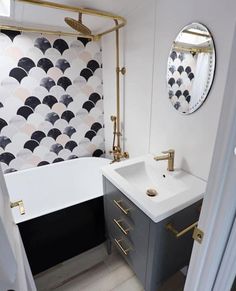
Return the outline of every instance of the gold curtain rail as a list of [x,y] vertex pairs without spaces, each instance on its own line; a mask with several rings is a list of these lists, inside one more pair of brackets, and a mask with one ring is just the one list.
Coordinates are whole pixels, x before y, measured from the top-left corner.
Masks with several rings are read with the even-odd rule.
[[210,37],[209,33],[196,32],[194,31],[184,30],[183,33],[186,33],[194,35],[199,36],[210,38],[211,36]]
[[[84,35],[80,34],[79,36],[89,38],[94,40],[98,40],[103,36],[109,33],[119,29],[125,26],[127,22],[126,21],[123,17],[104,11],[102,11],[94,9],[90,9],[73,6],[46,1],[40,0],[16,0],[19,2],[35,5],[37,5],[43,7],[58,9],[72,12],[81,13],[86,15],[95,16],[99,17],[118,21],[118,25],[113,26],[109,29],[95,35],[89,36]],[[39,32],[39,29],[29,28],[32,32],[33,31]],[[58,32],[56,31],[48,31],[49,34],[54,33],[58,34]],[[61,35],[68,35],[68,33],[66,32],[61,32]],[[69,34],[72,35],[77,35],[75,34]]]
[[202,52],[208,53],[212,53],[212,49],[206,48],[191,48],[183,47],[175,45],[174,45],[172,49],[175,50],[188,52],[193,53],[204,53]]
[[24,32],[28,32],[44,34],[53,35],[54,35],[73,36],[86,38],[94,40],[95,39],[96,41],[96,37],[93,35],[88,35],[90,36],[79,34],[81,33],[73,33],[60,31],[48,30],[34,28],[30,28],[18,26],[4,25],[0,25],[0,29],[7,30]]

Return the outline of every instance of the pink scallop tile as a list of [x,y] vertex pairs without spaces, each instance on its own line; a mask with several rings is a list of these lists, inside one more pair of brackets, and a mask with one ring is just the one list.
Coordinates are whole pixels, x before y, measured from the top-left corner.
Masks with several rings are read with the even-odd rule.
[[66,146],[64,145],[71,139],[67,136],[69,135],[63,134],[62,134],[57,137],[56,142],[62,145],[62,146]]
[[92,152],[91,153],[95,151],[97,147],[96,146],[96,145],[90,143],[87,147],[87,149],[90,151],[88,152]]
[[66,112],[66,106],[62,103],[55,103],[52,108],[52,111],[56,113],[60,116],[61,116],[61,115],[65,110]]
[[36,128],[31,124],[27,123],[21,128],[21,132],[25,133],[30,136],[31,136],[34,131],[36,131]]
[[40,157],[35,155],[31,155],[27,160],[27,163],[29,163],[34,166],[35,166],[39,165],[37,164],[41,162],[41,158]]
[[14,46],[10,46],[12,47],[8,47],[5,51],[5,55],[15,60],[16,61],[17,61],[24,56],[24,54],[21,49],[18,48]]
[[82,92],[88,96],[92,94],[94,91],[92,87],[87,85],[82,88],[81,89]]
[[19,48],[14,46],[10,46],[12,47],[8,47],[5,51],[5,53],[4,51],[5,56],[7,56],[11,58],[15,61],[18,62],[20,58],[22,58],[24,55],[23,51]]
[[87,115],[88,116],[85,116],[83,120],[85,124],[87,124],[90,128],[92,124],[95,123],[95,119],[91,116]]
[[87,52],[88,51],[84,51],[79,54],[79,58],[83,60],[84,62],[88,63],[92,58],[92,57],[91,53]]
[[58,68],[57,67],[53,67],[49,69],[47,73],[48,76],[52,78],[55,82],[57,82],[59,78],[63,76],[63,75],[62,71]]
[[15,90],[14,95],[20,99],[24,102],[27,98],[28,97],[30,96],[30,91],[25,88],[21,87],[19,87]]

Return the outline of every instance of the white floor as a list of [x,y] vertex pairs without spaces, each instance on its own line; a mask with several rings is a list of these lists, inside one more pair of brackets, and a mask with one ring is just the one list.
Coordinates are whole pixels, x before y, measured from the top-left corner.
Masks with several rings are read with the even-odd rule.
[[[143,287],[128,265],[118,253],[114,251],[110,256],[107,256],[105,246],[102,245],[83,254],[56,266],[36,276],[35,280],[38,291],[47,291],[51,290],[60,291],[114,291],[144,291]],[[183,290],[183,281],[184,283],[183,275],[178,274],[171,280],[170,284],[164,284],[165,286],[161,287],[159,291],[179,291]]]

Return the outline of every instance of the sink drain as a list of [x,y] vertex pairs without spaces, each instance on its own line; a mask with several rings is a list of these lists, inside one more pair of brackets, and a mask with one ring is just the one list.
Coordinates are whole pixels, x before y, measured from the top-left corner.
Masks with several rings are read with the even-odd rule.
[[152,189],[147,189],[146,194],[151,197],[153,197],[157,195],[158,193],[156,190],[151,188]]

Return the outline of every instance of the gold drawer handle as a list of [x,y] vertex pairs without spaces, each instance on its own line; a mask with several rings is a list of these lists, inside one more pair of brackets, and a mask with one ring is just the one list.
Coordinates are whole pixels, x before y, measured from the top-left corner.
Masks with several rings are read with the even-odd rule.
[[125,248],[121,245],[122,239],[117,240],[116,238],[115,241],[117,245],[126,256],[127,256],[129,251],[130,251],[130,248],[126,249],[123,249]]
[[176,230],[172,224],[172,223],[165,224],[167,225],[165,226],[167,230],[168,230],[173,234],[174,234],[176,238],[178,238],[182,237],[182,236],[196,227],[198,223],[198,221],[197,221],[181,231]]
[[18,207],[19,207],[20,214],[23,215],[25,214],[25,210],[23,201],[22,200],[18,200],[20,201],[10,202],[10,206],[11,208]]
[[118,200],[117,202],[117,200],[113,200],[113,201],[118,208],[124,213],[127,215],[130,209],[131,208],[128,208],[124,209],[121,205],[122,200]]
[[120,223],[124,220],[120,219],[118,220],[114,219],[113,220],[115,223],[125,235],[128,235],[128,231],[131,229],[128,228],[124,229]]

